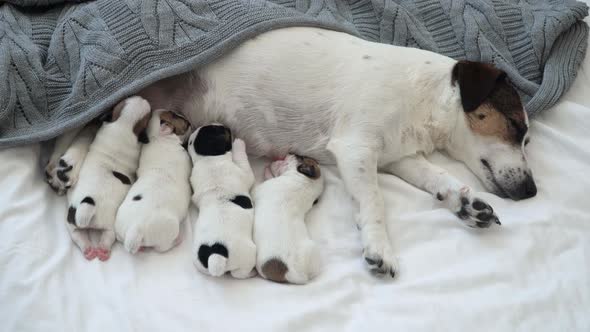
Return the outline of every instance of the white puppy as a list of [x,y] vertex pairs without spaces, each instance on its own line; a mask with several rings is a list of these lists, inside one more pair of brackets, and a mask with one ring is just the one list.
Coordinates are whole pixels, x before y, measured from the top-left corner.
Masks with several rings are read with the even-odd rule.
[[123,243],[127,251],[134,254],[143,247],[152,247],[157,251],[161,252],[169,250],[180,242],[180,224],[186,217],[190,203],[191,191],[189,180],[191,169],[191,162],[188,154],[181,145],[187,134],[190,134],[190,126],[187,121],[170,112],[163,110],[158,110],[153,113],[147,129],[148,143],[143,146],[137,172],[138,180],[134,183],[117,212],[115,227],[117,239]]
[[[137,169],[141,145],[138,138],[146,126],[149,119],[150,106],[147,101],[139,97],[131,97],[118,104],[112,111],[112,123],[104,123],[98,131],[81,168],[78,181],[68,192],[69,209],[67,218],[69,231],[73,241],[78,245],[83,252],[85,257],[90,260],[96,257],[104,261],[110,257],[110,249],[115,240],[114,227],[116,212],[135,178],[135,173]],[[94,246],[88,236],[89,229],[99,230],[100,234],[99,246]]]
[[265,181],[254,189],[253,196],[256,208],[255,213],[254,238],[257,248],[257,260],[256,265],[258,273],[265,278],[278,282],[287,282],[299,284],[306,283],[318,274],[321,262],[318,249],[309,236],[305,223],[305,216],[323,191],[323,181],[318,163],[313,159],[290,154],[283,160],[277,160],[265,169]]
[[256,247],[252,239],[254,215],[250,194],[250,190],[254,183],[254,176],[247,157],[244,141],[237,139],[232,142],[231,130],[221,125],[213,124],[201,127],[194,132],[189,139],[189,152],[193,162],[193,168],[190,180],[194,190],[193,201],[199,209],[199,213],[194,232],[193,261],[199,271],[214,276],[220,276],[229,271],[234,278],[246,278],[255,275]]

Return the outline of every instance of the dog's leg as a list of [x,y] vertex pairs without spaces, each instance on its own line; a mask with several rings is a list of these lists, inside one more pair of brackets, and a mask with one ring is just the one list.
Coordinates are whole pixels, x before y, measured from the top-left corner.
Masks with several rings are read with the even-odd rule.
[[453,177],[445,170],[429,162],[422,154],[405,158],[397,162],[390,164],[385,170],[392,174],[397,176],[409,183],[428,192],[441,201],[469,227],[488,228],[493,223],[500,224],[499,220],[491,206],[482,200],[473,196],[471,188]]
[[89,238],[88,229],[82,229],[78,228],[71,224],[67,224],[66,226],[73,242],[78,246],[83,253],[85,258],[88,260],[92,260],[96,257],[96,253],[91,242]]
[[64,195],[66,191],[64,184],[63,187],[57,173],[60,159],[72,144],[72,143],[83,127],[79,127],[67,132],[56,138],[54,148],[49,160],[45,168],[45,175],[46,181],[50,186],[53,189],[60,195]]
[[366,140],[346,139],[333,139],[328,143],[327,148],[335,157],[340,174],[348,191],[359,204],[360,208],[358,222],[360,228],[364,250],[363,255],[371,271],[377,275],[394,276],[396,272],[393,253],[386,229],[383,198],[377,182],[378,148],[366,145]]
[[57,177],[59,178],[64,189],[67,190],[77,183],[79,173],[88,152],[91,144],[98,130],[99,126],[95,124],[89,124],[81,131],[67,150],[62,156],[59,161],[57,169]]

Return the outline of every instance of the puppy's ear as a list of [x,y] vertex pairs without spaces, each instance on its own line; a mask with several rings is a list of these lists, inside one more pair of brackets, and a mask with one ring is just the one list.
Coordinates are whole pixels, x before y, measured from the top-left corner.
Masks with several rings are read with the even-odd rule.
[[222,155],[231,150],[232,146],[231,136],[231,132],[228,128],[221,125],[208,125],[200,128],[193,143],[194,149],[196,154],[206,156],[215,156]]
[[504,80],[506,76],[504,72],[491,65],[479,62],[465,61],[459,61],[454,67],[452,71],[452,81],[453,87],[457,82],[459,85],[462,105],[465,112],[471,112],[478,108],[488,97],[499,82]]
[[321,175],[320,167],[319,166],[317,162],[313,159],[306,157],[298,157],[299,164],[297,167],[297,171],[302,174],[312,179],[318,179]]
[[151,114],[149,113],[145,116],[134,125],[133,130],[134,134],[138,137],[138,141],[144,144],[148,144],[149,143],[149,139],[147,133],[147,128]]

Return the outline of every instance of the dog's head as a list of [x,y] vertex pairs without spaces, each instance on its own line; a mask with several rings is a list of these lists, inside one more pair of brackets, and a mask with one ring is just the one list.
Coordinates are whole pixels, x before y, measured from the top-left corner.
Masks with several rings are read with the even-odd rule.
[[155,123],[151,124],[150,123],[149,136],[170,135],[176,135],[179,139],[181,143],[185,143],[191,133],[192,128],[188,120],[182,116],[173,112],[161,109],[154,111],[154,119]]
[[107,122],[116,122],[128,125],[133,128],[133,132],[137,136],[139,141],[146,144],[148,140],[146,131],[150,118],[151,108],[148,102],[144,99],[138,96],[134,96],[126,99],[118,103],[111,112],[106,114],[101,119]]
[[311,180],[316,180],[321,178],[321,171],[318,162],[312,158],[289,154],[283,159],[272,162],[269,166],[270,173],[266,173],[268,177],[277,177],[286,174],[296,174]]
[[216,156],[223,155],[232,149],[233,136],[230,129],[220,124],[215,123],[197,128],[190,136],[188,144],[189,152],[193,158],[197,155],[204,156]]
[[536,195],[537,189],[525,155],[525,146],[528,142],[528,118],[517,92],[509,83],[504,72],[486,64],[466,61],[459,61],[452,70],[452,84],[459,87],[463,111],[458,120],[448,152],[455,158],[464,162],[483,182],[488,189],[501,196],[517,200],[529,198]]

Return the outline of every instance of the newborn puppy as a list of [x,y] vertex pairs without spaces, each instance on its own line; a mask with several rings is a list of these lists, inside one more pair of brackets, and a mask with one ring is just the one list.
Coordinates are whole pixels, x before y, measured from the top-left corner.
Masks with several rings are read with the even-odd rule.
[[[112,111],[112,122],[105,122],[98,131],[81,168],[78,181],[68,192],[69,208],[67,218],[69,231],[73,241],[78,245],[88,260],[96,257],[104,261],[110,257],[110,249],[115,240],[114,224],[117,210],[123,200],[135,178],[135,173],[137,169],[141,145],[139,139],[141,132],[145,130],[149,120],[150,106],[147,101],[139,97],[131,97],[119,103]],[[100,231],[100,237],[98,245],[94,247],[88,236],[89,229]]]
[[115,227],[117,239],[123,243],[126,250],[133,254],[143,247],[153,247],[156,251],[163,252],[169,250],[180,242],[180,225],[187,215],[191,194],[189,179],[191,171],[191,162],[188,154],[182,146],[183,140],[190,132],[190,126],[186,120],[170,112],[163,110],[157,110],[153,114],[148,126],[147,133],[149,143],[142,147],[137,173],[138,179],[132,186],[117,213]]
[[252,231],[254,215],[250,194],[250,190],[254,183],[254,176],[247,157],[244,141],[237,139],[232,143],[231,131],[222,125],[213,124],[198,128],[189,138],[189,152],[193,162],[193,168],[190,181],[194,191],[192,200],[199,209],[199,213],[194,232],[193,261],[199,271],[214,276],[220,276],[229,271],[234,278],[246,278],[255,275],[256,247],[252,239]]
[[255,213],[254,240],[257,246],[257,258],[256,267],[260,275],[267,279],[279,282],[288,282],[298,284],[304,284],[317,275],[320,268],[320,259],[317,247],[309,237],[305,223],[305,216],[322,192],[324,184],[318,163],[310,158],[297,156],[290,154],[283,160],[278,160],[270,164],[265,170],[265,177],[266,181],[258,185],[254,190],[253,195],[256,207]]

